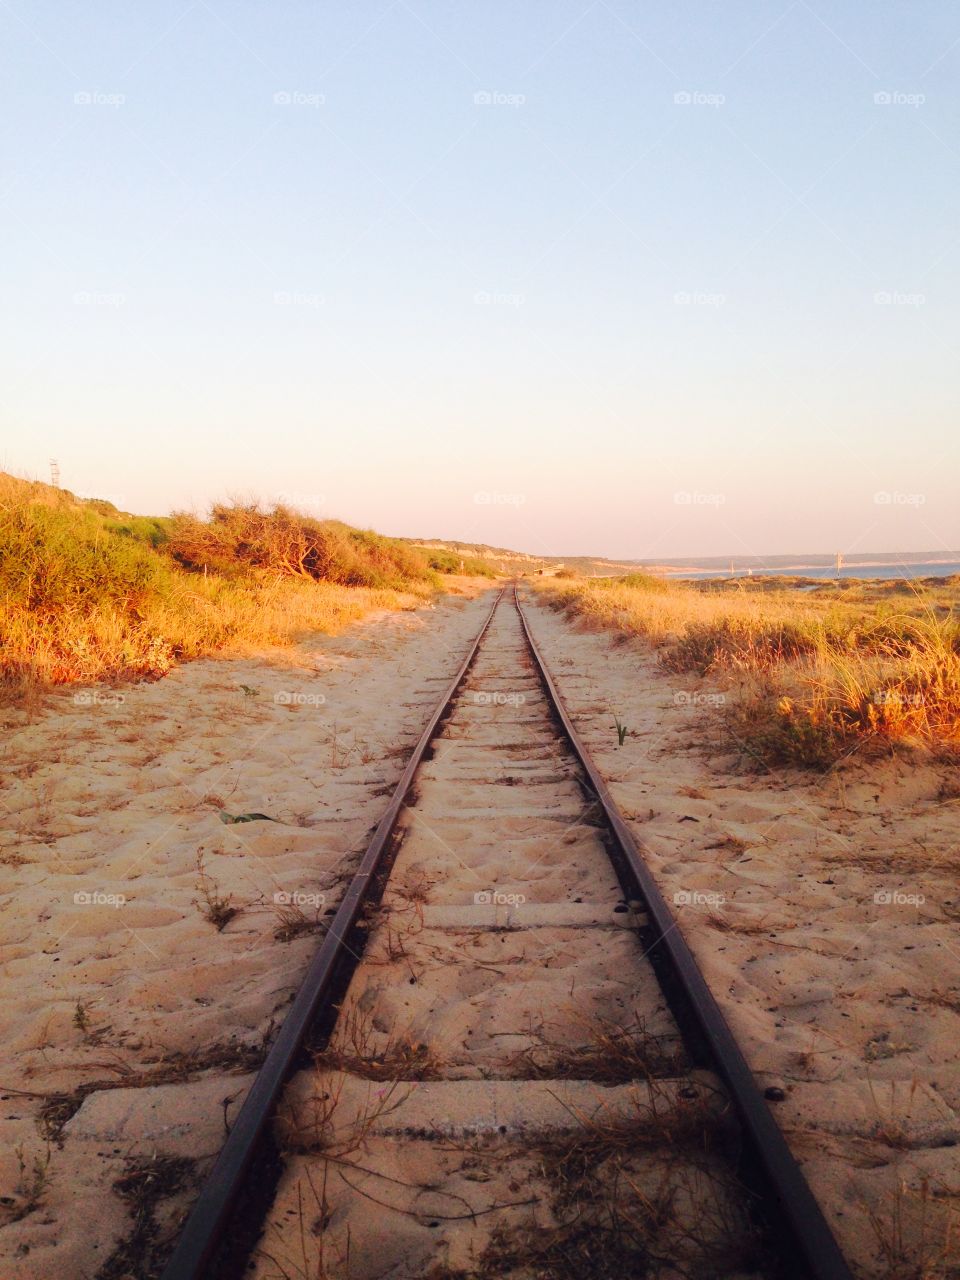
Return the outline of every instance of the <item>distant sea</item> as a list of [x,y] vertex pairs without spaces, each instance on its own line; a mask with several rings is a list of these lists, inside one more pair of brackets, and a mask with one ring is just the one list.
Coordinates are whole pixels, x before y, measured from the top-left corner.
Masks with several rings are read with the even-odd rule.
[[877,578],[882,579],[907,578],[946,577],[960,573],[960,562],[930,562],[926,563],[865,565],[844,565],[838,574],[835,566],[755,568],[752,576],[744,569],[735,569],[732,575],[729,570],[684,570],[669,573],[665,576],[687,579],[699,579],[762,576],[778,576],[805,577],[819,579],[854,578]]

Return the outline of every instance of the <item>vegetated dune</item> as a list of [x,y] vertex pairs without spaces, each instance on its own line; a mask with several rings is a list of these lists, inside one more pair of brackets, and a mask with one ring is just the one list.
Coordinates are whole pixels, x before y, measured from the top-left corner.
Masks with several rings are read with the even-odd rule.
[[697,583],[672,583],[639,573],[621,578],[573,582],[547,588],[554,605],[597,626],[648,639],[658,649],[661,666],[675,673],[722,674],[730,688],[728,723],[763,763],[790,763],[826,767],[852,748],[908,743],[955,750],[960,743],[960,579],[826,582],[801,591],[787,579]]
[[[253,502],[217,503],[206,520],[184,512],[165,518],[123,514],[108,502],[80,500],[66,491],[0,474],[0,688],[16,697],[44,684],[161,676],[177,661],[214,653],[288,644],[308,631],[333,631],[377,608],[409,608],[433,594],[460,563],[336,521],[312,519],[282,505],[265,508]],[[468,574],[493,576],[488,564],[469,560],[462,569]]]

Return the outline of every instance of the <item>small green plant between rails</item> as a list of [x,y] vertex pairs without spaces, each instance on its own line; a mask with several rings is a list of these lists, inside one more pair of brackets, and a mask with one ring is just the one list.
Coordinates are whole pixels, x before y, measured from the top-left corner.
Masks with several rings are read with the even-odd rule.
[[618,747],[623,747],[627,736],[630,731],[626,725],[615,714],[614,722],[618,743]]

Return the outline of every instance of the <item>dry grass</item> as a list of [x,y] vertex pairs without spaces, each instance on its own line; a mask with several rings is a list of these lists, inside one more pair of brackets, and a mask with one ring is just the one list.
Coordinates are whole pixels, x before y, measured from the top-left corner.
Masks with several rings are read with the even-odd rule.
[[233,906],[231,897],[221,895],[217,883],[205,869],[205,853],[202,848],[197,851],[196,867],[198,877],[196,885],[199,897],[194,904],[208,922],[221,932],[231,920],[240,914],[241,908]]
[[334,632],[378,609],[410,609],[435,592],[441,582],[423,555],[395,541],[332,522],[315,522],[281,507],[268,512],[243,504],[216,506],[208,522],[187,515],[163,520],[122,515],[105,503],[79,501],[66,492],[0,475],[0,692],[6,701],[27,707],[46,685],[163,677],[176,662],[221,652],[240,653],[291,644],[311,631]]
[[481,1280],[504,1274],[548,1276],[555,1280],[574,1280],[581,1276],[657,1275],[666,1266],[679,1275],[722,1275],[751,1273],[760,1259],[760,1243],[744,1211],[745,1192],[711,1160],[709,1153],[719,1142],[717,1116],[708,1099],[691,1087],[689,1095],[653,1092],[650,1103],[638,1105],[635,1116],[610,1118],[573,1115],[571,1129],[535,1136],[529,1145],[549,1190],[551,1223],[529,1230],[498,1232],[469,1277]]
[[884,1208],[870,1208],[867,1215],[876,1243],[882,1269],[876,1273],[885,1280],[942,1280],[957,1275],[960,1264],[960,1219],[955,1192],[934,1189],[925,1178],[918,1189],[912,1190],[902,1184],[897,1187]]
[[511,1073],[519,1078],[588,1080],[610,1085],[659,1077],[675,1077],[686,1068],[686,1056],[679,1042],[648,1034],[641,1021],[625,1025],[601,1018],[582,1022],[583,1043],[572,1048],[552,1040],[546,1032],[539,1033],[535,1044],[518,1052],[510,1062]]
[[132,1221],[131,1232],[117,1246],[97,1273],[96,1280],[124,1280],[133,1275],[149,1280],[159,1277],[169,1242],[163,1240],[157,1217],[158,1207],[166,1200],[178,1194],[193,1182],[195,1161],[185,1158],[158,1154],[146,1159],[128,1158],[128,1169],[113,1183],[113,1192],[127,1205]]
[[764,761],[825,767],[868,739],[877,745],[904,744],[960,749],[960,583],[949,579],[937,586],[897,583],[824,583],[809,592],[763,582],[718,584],[669,583],[634,575],[620,580],[605,579],[547,588],[551,603],[598,626],[645,639],[657,647],[662,667],[674,674],[713,675],[740,686],[727,714],[739,740]]
[[314,1055],[314,1062],[318,1070],[344,1072],[370,1080],[383,1082],[436,1080],[443,1078],[443,1061],[432,1047],[402,1034],[391,1035],[386,1039],[378,1038],[373,1028],[371,1015],[354,1007],[348,1014],[339,1019],[330,1042],[324,1049]]

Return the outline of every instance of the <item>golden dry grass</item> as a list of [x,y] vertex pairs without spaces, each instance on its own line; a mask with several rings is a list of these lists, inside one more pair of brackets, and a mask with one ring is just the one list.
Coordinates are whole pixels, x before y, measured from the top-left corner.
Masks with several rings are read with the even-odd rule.
[[[78,501],[69,493],[0,474],[0,692],[6,699],[28,704],[43,687],[57,684],[161,677],[177,662],[217,653],[241,653],[290,644],[310,632],[332,633],[378,609],[408,609],[433,595],[441,581],[423,556],[396,542],[330,522],[311,521],[281,508],[269,513],[250,506],[218,506],[209,525],[190,516],[170,519],[122,516],[106,503]],[[294,546],[299,547],[301,564],[287,566]],[[309,549],[323,546],[322,563]],[[209,552],[211,564],[196,559]]]
[[657,647],[661,664],[670,672],[735,677],[740,689],[729,710],[750,746],[766,760],[824,766],[867,738],[879,744],[910,743],[932,748],[960,746],[960,594],[956,581],[908,586],[898,582],[825,584],[810,591],[773,583],[702,584],[670,582],[634,575],[629,578],[581,581],[544,587],[552,604],[596,626],[645,639]]

